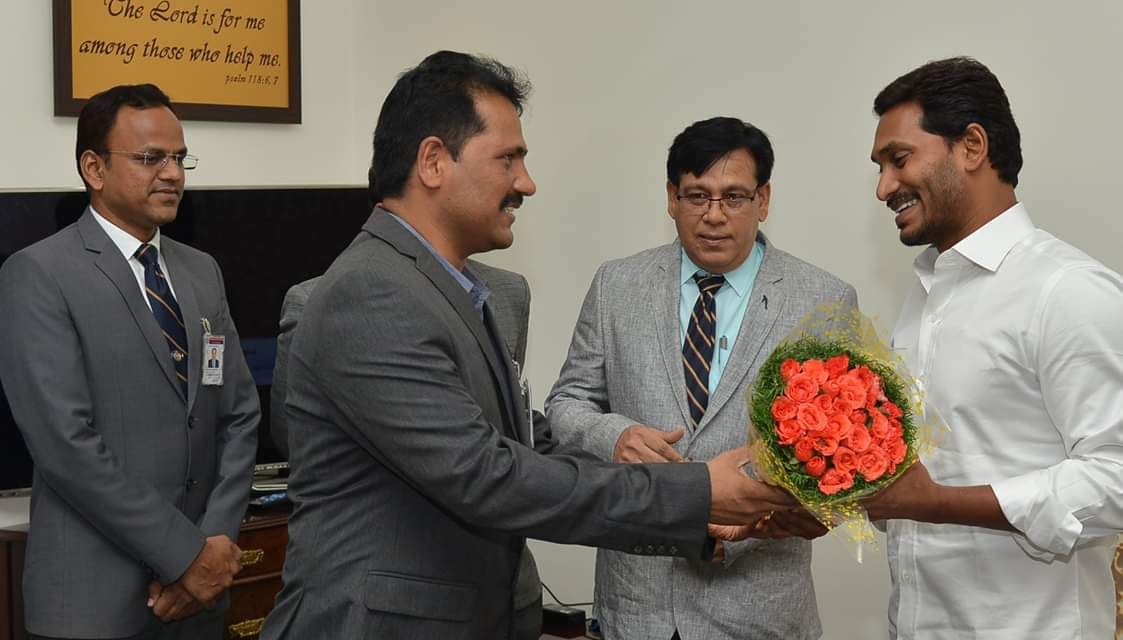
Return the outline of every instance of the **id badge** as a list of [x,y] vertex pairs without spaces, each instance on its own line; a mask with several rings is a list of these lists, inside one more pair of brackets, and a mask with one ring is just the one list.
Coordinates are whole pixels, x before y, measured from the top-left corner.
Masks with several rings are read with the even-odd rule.
[[202,371],[201,384],[205,386],[221,386],[223,383],[225,336],[212,334],[208,320],[204,318],[202,322],[204,329],[202,344],[204,350],[202,361],[203,367]]

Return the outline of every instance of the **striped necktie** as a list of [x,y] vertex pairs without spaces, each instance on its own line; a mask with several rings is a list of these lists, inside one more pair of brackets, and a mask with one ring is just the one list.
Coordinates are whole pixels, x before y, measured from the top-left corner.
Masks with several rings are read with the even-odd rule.
[[694,278],[699,288],[699,295],[692,312],[683,347],[683,363],[688,404],[693,427],[697,428],[707,408],[709,395],[709,373],[714,350],[716,327],[716,308],[715,295],[725,281],[724,275],[704,275],[696,274]]
[[181,384],[185,398],[187,395],[188,352],[186,331],[181,310],[171,291],[170,287],[158,264],[158,250],[155,246],[145,243],[137,250],[135,257],[144,265],[145,277],[145,290],[154,316],[168,345],[178,378]]

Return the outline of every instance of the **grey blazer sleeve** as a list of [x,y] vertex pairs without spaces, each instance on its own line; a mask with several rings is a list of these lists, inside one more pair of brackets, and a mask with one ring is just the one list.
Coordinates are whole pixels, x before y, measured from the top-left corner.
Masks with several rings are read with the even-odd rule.
[[225,335],[227,356],[224,367],[224,382],[219,391],[220,395],[216,413],[217,461],[215,478],[200,525],[201,530],[208,536],[224,535],[236,541],[249,498],[257,449],[257,428],[260,418],[259,397],[240,344],[240,339],[230,315],[222,275],[218,265],[211,259],[214,270],[215,283],[221,296],[221,316],[212,325],[216,332],[222,331]]
[[611,461],[616,442],[627,427],[636,424],[635,420],[612,411],[608,399],[605,360],[606,356],[602,318],[602,283],[605,268],[603,264],[595,274],[580,311],[567,357],[559,376],[545,403],[546,414],[562,451],[581,450],[591,452],[599,459]]
[[[709,515],[709,473],[704,464],[618,465],[582,461],[566,456],[544,456],[502,435],[483,416],[480,405],[464,383],[462,367],[479,360],[479,344],[456,339],[437,314],[420,313],[416,310],[448,303],[425,291],[366,280],[378,275],[350,272],[335,281],[328,290],[318,289],[318,309],[333,311],[305,317],[301,332],[314,332],[319,347],[292,364],[316,380],[315,387],[332,390],[331,401],[341,414],[340,427],[382,464],[453,516],[471,525],[552,541],[595,545],[631,551],[637,540],[656,540],[673,548],[671,554],[702,559],[708,554],[705,525]],[[293,355],[301,354],[302,338],[309,333],[298,333]]]
[[286,460],[290,455],[288,439],[288,428],[285,401],[288,384],[288,360],[292,339],[308,298],[320,278],[316,277],[299,283],[289,288],[286,294],[282,305],[273,378],[270,394],[270,434],[274,444]]
[[50,271],[25,252],[12,255],[0,270],[0,298],[7,309],[18,309],[18,313],[0,313],[0,369],[4,370],[3,385],[14,415],[34,459],[38,475],[106,538],[114,541],[130,555],[153,568],[164,581],[176,580],[197,556],[205,541],[204,533],[151,485],[126,475],[114,452],[107,448],[100,433],[93,428],[93,411],[82,346],[74,330],[65,298]]

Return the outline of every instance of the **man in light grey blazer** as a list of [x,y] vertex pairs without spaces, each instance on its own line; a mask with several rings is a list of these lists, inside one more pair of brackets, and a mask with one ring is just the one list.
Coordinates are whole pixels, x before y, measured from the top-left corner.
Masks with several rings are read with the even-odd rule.
[[[580,448],[608,461],[643,462],[706,460],[732,447],[745,446],[749,425],[746,397],[764,360],[797,323],[820,303],[835,302],[847,309],[857,306],[852,286],[776,248],[757,229],[769,211],[773,154],[768,137],[760,130],[735,118],[714,118],[691,125],[674,139],[667,162],[668,210],[676,225],[679,240],[599,267],[579,315],[567,360],[546,404],[547,415],[562,446]],[[639,557],[604,549],[597,553],[595,606],[605,638],[802,640],[820,637],[820,628],[810,570],[811,543],[798,537],[770,540],[787,535],[810,537],[826,532],[803,515],[776,514],[766,538],[723,543],[720,563],[686,558]],[[691,323],[710,316],[709,332]],[[708,308],[700,291],[711,291]]]
[[[530,307],[530,290],[526,279],[520,274],[491,266],[469,258],[465,264],[491,290],[488,305],[503,343],[520,370],[524,370]],[[285,406],[288,372],[287,363],[292,337],[303,313],[305,303],[321,277],[317,277],[296,284],[287,291],[282,305],[277,354],[270,399],[271,410],[270,429],[274,443],[285,457],[289,458],[288,435]],[[514,599],[515,635],[516,640],[537,640],[541,634],[542,620],[542,588],[535,560],[528,547],[523,546]]]
[[371,186],[380,202],[353,243],[336,259],[310,295],[289,352],[286,403],[291,469],[289,490],[295,504],[281,592],[262,632],[263,640],[362,638],[428,640],[513,638],[515,584],[525,537],[606,546],[637,553],[707,559],[712,548],[706,523],[743,524],[794,505],[789,495],[743,475],[744,451],[731,451],[703,464],[618,465],[553,454],[554,440],[544,420],[530,421],[514,367],[488,303],[490,291],[465,263],[470,255],[511,245],[515,210],[536,190],[523,161],[527,151],[518,114],[529,87],[512,70],[495,61],[443,50],[400,76],[384,103],[374,135]]
[[[0,275],[0,380],[35,464],[30,525],[23,586],[27,629],[35,638],[221,638],[223,607],[215,605],[239,568],[240,551],[234,543],[248,499],[256,446],[259,401],[230,316],[219,269],[212,257],[159,234],[159,226],[174,219],[184,186],[184,169],[193,168],[197,159],[187,154],[182,129],[166,97],[155,85],[119,86],[92,97],[78,118],[77,164],[90,196],[90,206],[76,223],[8,258]],[[222,352],[221,376],[205,380],[202,374],[210,347]],[[204,349],[204,329],[212,335]]]

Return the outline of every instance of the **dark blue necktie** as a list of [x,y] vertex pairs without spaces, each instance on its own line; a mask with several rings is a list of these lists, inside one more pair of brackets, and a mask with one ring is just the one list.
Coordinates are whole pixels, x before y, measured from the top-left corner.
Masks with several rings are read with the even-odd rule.
[[145,290],[154,316],[168,345],[178,378],[181,384],[185,398],[187,395],[188,352],[186,331],[181,310],[171,291],[167,281],[158,264],[158,250],[155,246],[145,243],[137,250],[136,257],[145,267]]
[[697,428],[707,408],[709,395],[709,377],[714,348],[716,328],[716,308],[715,295],[726,280],[723,275],[708,275],[704,276],[695,274],[694,278],[699,288],[699,296],[694,306],[688,326],[682,352],[688,404],[693,427]]

